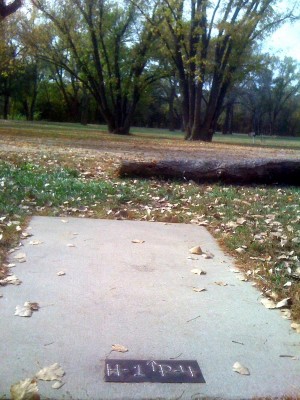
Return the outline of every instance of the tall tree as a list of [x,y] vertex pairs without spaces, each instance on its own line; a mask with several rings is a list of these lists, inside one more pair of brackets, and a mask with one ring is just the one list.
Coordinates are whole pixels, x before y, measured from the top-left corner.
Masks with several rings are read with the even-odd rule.
[[[47,32],[42,32],[46,43],[38,49],[40,56],[71,74],[93,95],[106,122],[111,133],[128,135],[133,116],[142,91],[152,82],[156,79],[154,68],[149,62],[149,53],[153,45],[153,32],[147,28],[148,23],[144,20],[132,4],[125,1],[120,4],[107,0],[61,0],[58,5],[46,0],[32,0],[33,4],[42,12],[47,21]],[[32,45],[39,47],[39,42],[33,43],[36,36],[32,35]]]
[[[190,0],[189,4],[184,0],[154,0],[155,5],[159,11],[157,21],[153,25],[153,29],[161,39],[168,50],[178,73],[181,90],[183,115],[186,134],[186,139],[195,140],[211,141],[222,106],[226,94],[239,76],[239,70],[244,61],[248,51],[262,34],[271,30],[287,19],[293,17],[293,7],[283,14],[276,13],[275,7],[278,1],[274,0],[216,0],[212,1],[204,0]],[[139,0],[132,0],[136,5]],[[142,11],[143,9],[141,2],[139,6]]]
[[12,2],[8,4],[7,5],[5,0],[0,0],[0,16],[1,18],[5,18],[10,15],[17,11],[21,6],[22,4],[22,0],[15,0]]

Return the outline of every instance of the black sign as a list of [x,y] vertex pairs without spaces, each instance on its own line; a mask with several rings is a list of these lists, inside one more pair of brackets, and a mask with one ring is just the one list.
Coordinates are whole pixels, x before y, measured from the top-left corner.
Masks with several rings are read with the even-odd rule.
[[123,360],[105,360],[105,382],[120,382],[127,383],[150,382],[173,383],[205,383],[204,378],[197,362],[192,360]]

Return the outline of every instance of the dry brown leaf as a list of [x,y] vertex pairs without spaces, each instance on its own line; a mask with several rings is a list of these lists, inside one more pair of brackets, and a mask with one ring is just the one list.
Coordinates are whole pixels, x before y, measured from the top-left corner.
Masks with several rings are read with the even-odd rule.
[[190,249],[189,250],[190,253],[196,255],[200,255],[202,254],[202,250],[200,246],[197,246],[193,247]]
[[244,252],[246,251],[245,248],[241,247],[237,248],[236,247],[235,251],[240,254],[246,253]]
[[292,329],[296,330],[297,333],[300,333],[300,323],[292,323],[291,326]]
[[206,271],[205,271],[201,269],[193,269],[190,271],[194,274],[199,275],[206,275]]
[[207,290],[204,288],[198,288],[194,287],[193,290],[195,292],[203,292]]
[[276,304],[276,308],[278,309],[283,308],[288,308],[291,304],[291,298],[286,298],[282,300]]
[[9,276],[1,280],[0,281],[0,285],[6,286],[4,285],[8,284],[19,285],[23,282],[22,281],[18,279],[15,275],[10,275],[12,276]]
[[135,239],[134,238],[131,242],[135,244],[141,244],[145,242],[144,240]]
[[213,283],[217,284],[215,285],[222,286],[228,286],[228,284],[222,281],[217,281]]
[[120,352],[123,353],[128,352],[128,350],[125,346],[118,344],[113,344],[112,347],[112,351]]
[[268,309],[275,309],[276,307],[276,305],[274,301],[270,299],[266,298],[262,298],[261,301],[262,304]]
[[282,311],[281,309],[281,314],[282,318],[287,319],[285,320],[290,320],[291,318],[291,311],[287,309],[283,309]]
[[42,369],[35,375],[37,379],[45,381],[61,381],[61,379],[64,375],[65,373],[61,367],[58,363],[55,363],[51,365]]
[[21,252],[21,253],[16,254],[13,258],[19,262],[20,263],[26,262],[26,254]]
[[28,305],[32,311],[38,311],[40,307],[38,303],[36,302],[28,302],[24,304],[28,304]]
[[236,221],[238,225],[245,225],[247,221],[246,219],[242,218],[238,218]]
[[11,396],[11,400],[40,400],[40,397],[38,391],[37,381],[33,379],[27,379],[22,381],[21,381],[11,386],[10,391]]
[[203,252],[202,257],[205,259],[213,259],[214,257],[214,255],[212,253],[208,252]]
[[33,240],[28,243],[31,245],[38,245],[44,243],[42,241],[38,240]]
[[250,373],[249,369],[244,366],[238,362],[236,362],[235,364],[234,362],[233,368],[232,366],[234,372],[236,372],[242,375],[250,375]]
[[30,307],[30,306],[26,304],[28,303],[24,303],[24,306],[21,306],[17,305],[16,308],[14,315],[16,316],[25,317],[31,317],[33,312]]
[[56,381],[51,387],[54,389],[60,389],[64,384],[64,382],[60,381]]

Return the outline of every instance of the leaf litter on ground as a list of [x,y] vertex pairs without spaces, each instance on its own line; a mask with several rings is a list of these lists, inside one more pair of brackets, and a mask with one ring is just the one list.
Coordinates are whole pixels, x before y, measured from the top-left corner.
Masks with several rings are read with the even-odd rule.
[[113,344],[111,350],[112,351],[120,352],[123,353],[128,352],[128,348],[125,347],[125,346],[118,344]]
[[36,379],[26,379],[19,382],[10,386],[10,388],[11,400],[40,400],[40,397]]

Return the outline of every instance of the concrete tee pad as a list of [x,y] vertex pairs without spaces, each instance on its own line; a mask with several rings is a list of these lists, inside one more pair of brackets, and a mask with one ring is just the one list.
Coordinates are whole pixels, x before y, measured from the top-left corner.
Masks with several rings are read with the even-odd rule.
[[[300,336],[290,329],[290,322],[281,318],[279,310],[268,310],[261,305],[259,292],[248,283],[241,282],[231,270],[234,262],[222,252],[210,234],[202,227],[192,225],[89,219],[34,217],[30,224],[32,236],[24,241],[19,251],[26,254],[26,262],[19,263],[11,270],[23,283],[18,286],[7,285],[1,289],[3,296],[0,300],[0,323],[1,331],[0,354],[0,398],[9,398],[10,386],[18,381],[33,377],[41,368],[58,362],[65,372],[61,389],[53,389],[50,382],[38,381],[39,391],[42,399],[104,399],[199,399],[203,398],[248,399],[259,396],[297,395],[300,391]],[[136,360],[197,360],[207,383],[112,383],[104,381],[104,366],[106,358]],[[39,303],[40,307],[30,318],[14,316],[15,307],[27,301]],[[188,249],[197,245],[215,256],[211,259],[191,255]],[[240,375],[232,370],[234,362],[239,362],[250,370],[250,376]],[[128,347],[128,352],[122,353],[111,350],[113,343]],[[206,271],[205,275],[192,274],[191,269],[201,269]],[[195,292],[192,288],[206,288],[204,292]],[[228,286],[220,286],[214,282],[225,282]],[[14,257],[18,251],[11,255],[11,262],[15,262]],[[57,276],[63,270],[65,275]]]

